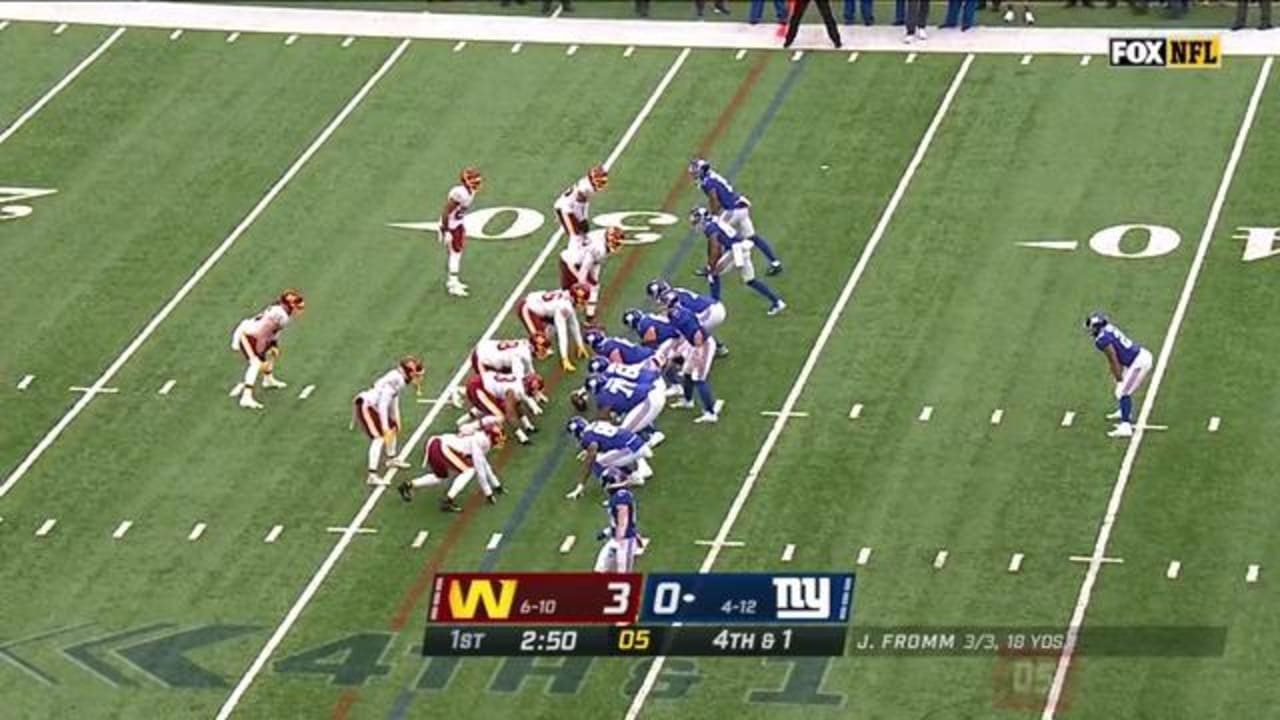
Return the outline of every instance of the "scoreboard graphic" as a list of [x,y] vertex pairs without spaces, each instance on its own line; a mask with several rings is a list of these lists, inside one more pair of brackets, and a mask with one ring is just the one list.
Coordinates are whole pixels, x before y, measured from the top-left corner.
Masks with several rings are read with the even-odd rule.
[[764,655],[843,656],[852,611],[855,576],[851,573],[753,573],[665,574],[535,573],[442,573],[435,578],[422,651],[427,656],[580,655],[603,656],[668,655],[705,656]]

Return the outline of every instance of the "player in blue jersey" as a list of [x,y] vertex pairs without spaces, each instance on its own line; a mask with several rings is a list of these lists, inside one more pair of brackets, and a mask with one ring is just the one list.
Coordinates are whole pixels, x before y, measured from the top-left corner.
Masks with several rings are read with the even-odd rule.
[[785,309],[786,304],[765,282],[757,278],[751,256],[752,244],[745,240],[724,222],[712,216],[706,208],[698,207],[692,210],[689,217],[691,224],[708,238],[708,261],[705,269],[710,285],[712,298],[719,301],[721,293],[720,276],[731,267],[737,268],[745,284],[770,301],[769,315],[775,315]]
[[1108,419],[1118,420],[1118,424],[1108,435],[1112,437],[1131,437],[1134,431],[1133,404],[1132,397],[1146,377],[1153,365],[1153,359],[1150,352],[1128,337],[1102,313],[1093,313],[1087,317],[1084,324],[1087,332],[1093,339],[1095,348],[1102,352],[1107,359],[1110,371],[1116,382],[1114,393],[1119,405],[1118,411],[1108,415]]
[[610,362],[631,365],[647,362],[652,362],[656,351],[652,348],[638,345],[626,339],[608,336],[601,330],[597,328],[590,328],[584,334],[584,340],[595,354],[607,358]]
[[[727,312],[724,305],[720,300],[680,287],[674,287],[664,280],[659,278],[650,281],[646,286],[646,293],[654,303],[665,310],[678,305],[695,313],[703,327],[708,333],[712,333],[726,320]],[[717,335],[717,357],[727,356],[729,351],[726,343]]]
[[695,423],[714,423],[718,421],[715,399],[708,380],[716,349],[716,339],[700,325],[695,314],[677,305],[669,311],[671,324],[679,330],[681,336],[680,345],[675,353],[684,359],[680,371],[684,398],[673,403],[673,407],[690,408],[694,406],[693,396],[696,392],[703,406],[703,414],[695,419]]
[[609,525],[598,533],[598,539],[605,541],[597,556],[594,571],[604,573],[628,573],[634,570],[635,558],[642,550],[644,542],[638,526],[637,500],[631,489],[612,472],[607,472],[601,479],[608,496],[605,507]]
[[697,157],[691,161],[688,169],[690,176],[707,197],[710,211],[732,228],[737,235],[750,242],[764,254],[769,263],[768,275],[774,275],[780,273],[784,267],[768,241],[757,233],[750,216],[751,203],[746,197],[735,191],[729,181],[713,169],[707,160]]
[[575,438],[583,451],[584,471],[576,486],[566,497],[573,500],[581,495],[587,478],[593,475],[600,477],[608,470],[623,471],[627,474],[630,482],[640,486],[654,473],[646,460],[652,456],[652,450],[642,437],[630,431],[603,420],[590,422],[579,416],[574,416],[567,422],[566,431]]
[[627,379],[616,374],[596,373],[587,377],[582,388],[571,394],[570,401],[578,412],[586,412],[593,400],[601,418],[615,417],[620,427],[635,433],[645,439],[651,449],[664,442],[665,435],[657,429],[656,422],[665,407],[666,399],[665,383],[659,377],[649,380]]

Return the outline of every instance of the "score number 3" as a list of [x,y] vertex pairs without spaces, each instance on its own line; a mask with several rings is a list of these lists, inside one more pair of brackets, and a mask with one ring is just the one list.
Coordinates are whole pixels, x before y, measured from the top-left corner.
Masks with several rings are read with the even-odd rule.
[[627,582],[616,581],[607,583],[607,588],[612,594],[612,599],[611,604],[605,606],[602,611],[604,615],[625,615],[629,607],[632,588],[631,584]]

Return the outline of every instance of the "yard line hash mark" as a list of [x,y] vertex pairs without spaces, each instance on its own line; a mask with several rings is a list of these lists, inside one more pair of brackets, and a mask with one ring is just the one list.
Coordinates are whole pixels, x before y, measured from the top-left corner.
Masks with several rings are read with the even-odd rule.
[[1170,580],[1175,580],[1179,577],[1181,566],[1180,561],[1175,560],[1171,561],[1166,571],[1166,578]]
[[917,53],[911,52],[906,56],[905,63],[910,64],[914,63],[917,58]]
[[290,46],[294,44],[298,40],[299,36],[298,34],[291,34],[286,37],[284,43],[286,46]]
[[241,33],[238,31],[234,31],[227,36],[225,42],[230,44],[236,42],[239,38]]
[[[226,720],[233,712],[253,682],[265,666],[350,544],[352,534],[342,534],[267,640],[249,667],[239,679],[216,715],[216,720]],[[692,52],[688,47],[680,51],[602,165],[607,169],[613,165],[629,145]],[[556,231],[550,237],[540,253],[517,284],[482,335],[482,339],[492,338],[547,260],[558,247],[563,235],[563,231]],[[408,456],[446,405],[438,402],[419,424],[401,451],[401,459]],[[352,519],[352,526],[359,527],[372,512],[388,486],[378,486],[368,497]],[[441,396],[448,397],[459,387],[471,369],[469,359],[459,366]],[[400,48],[407,47],[407,39]],[[393,468],[387,479],[395,473]]]
[[1076,414],[1074,411],[1066,411],[1061,420],[1060,427],[1070,427],[1073,425]]
[[183,33],[183,29],[174,29],[169,36],[169,40],[173,41],[179,39]]
[[501,542],[503,535],[502,533],[493,533],[490,538],[486,546],[486,551],[492,551],[497,549]]
[[1021,60],[1021,65],[1028,65],[1031,63],[1033,55],[1029,54],[1025,54]]
[[17,385],[17,389],[20,391],[26,390],[32,383],[35,379],[35,375],[28,374],[23,377]]
[[68,27],[68,23],[59,23],[53,31],[53,35],[59,35],[63,34]]
[[112,535],[113,539],[117,540],[122,539],[131,527],[133,523],[131,520],[126,520],[121,522]]
[[733,58],[736,60],[741,60],[745,57],[747,53],[747,49],[739,49]]
[[566,51],[566,56],[572,56],[576,54],[579,48],[579,45],[569,45]]
[[298,399],[305,400],[309,398],[315,390],[316,386],[313,384],[309,384],[303,388],[299,394]]
[[341,48],[348,48],[354,43],[355,39],[353,36],[347,36],[341,44]]
[[847,61],[848,63],[852,63],[856,61],[859,56],[859,52],[853,52],[849,54]]
[[863,408],[863,404],[859,403],[855,403],[851,408],[848,416],[850,420],[857,419],[861,416]]
[[429,531],[423,530],[417,533],[414,539],[411,543],[411,548],[415,549],[419,549],[423,547],[429,536]]
[[795,544],[786,544],[781,555],[781,562],[788,563],[793,560],[796,548]]
[[453,52],[459,52],[463,50],[467,45],[467,41],[460,41],[453,46]]
[[[275,199],[362,101],[404,53],[411,41],[403,40],[317,136],[223,241],[193,273],[172,297],[107,368],[94,384],[95,389],[102,389],[141,347],[204,277],[221,259]],[[25,457],[0,486],[0,497],[4,496],[26,473],[95,397],[97,393],[85,393],[48,432]],[[110,37],[114,38],[125,32],[122,28]]]
[[934,410],[933,406],[923,406],[918,416],[918,421],[923,422],[928,422],[931,418]]
[[263,543],[275,543],[281,534],[284,528],[284,525],[276,525],[272,527],[264,538]]
[[941,570],[945,565],[949,556],[949,552],[946,550],[939,550],[937,553],[933,562],[933,568]]
[[992,412],[990,419],[990,425],[998,425],[1001,423],[1003,416],[1003,409],[997,409]]
[[523,42],[518,42],[513,44],[510,50],[511,54],[516,54],[520,52],[523,46]]
[[176,385],[176,379],[170,379],[165,382],[158,391],[158,395],[168,395]]
[[1247,569],[1246,575],[1245,579],[1246,583],[1256,583],[1258,579],[1260,571],[1260,566],[1256,564],[1250,564]]
[[[821,354],[848,304],[908,187],[911,182],[976,56],[971,53],[965,56],[891,196],[832,309],[784,402],[782,410],[787,413],[794,409]],[[700,568],[703,573],[709,572],[714,565],[722,544],[731,532],[789,418],[780,415],[774,422],[730,507]],[[658,656],[653,659],[625,715],[625,720],[636,720],[662,672],[666,656]]]
[[[81,74],[109,48],[113,45],[125,31],[126,27],[119,27],[47,92],[0,134],[0,145],[5,142],[56,96]],[[0,489],[0,497],[4,494]]]
[[566,554],[570,552],[576,541],[576,536],[572,535],[567,535],[563,540],[558,549],[560,554]]
[[1014,553],[1011,557],[1007,570],[1010,573],[1019,573],[1024,559],[1024,553]]
[[10,22],[6,20],[2,21],[0,21],[0,31],[1,31],[7,28],[10,24]]
[[206,523],[198,522],[192,528],[187,538],[188,541],[196,541],[203,535],[207,527]]
[[1207,428],[1208,432],[1214,433],[1218,431],[1220,426],[1220,417],[1214,416],[1209,419]]
[[1101,568],[1099,561],[1105,554],[1139,448],[1145,435],[1145,426],[1149,421],[1182,324],[1209,247],[1257,112],[1274,60],[1273,56],[1267,56],[1263,62],[1232,147],[1199,242],[1153,370],[1137,421],[1135,431],[1128,444],[1107,507],[1100,524],[1093,554],[1095,561],[1089,563],[1070,619],[1060,655],[1042,713],[1042,720],[1054,720],[1080,633],[1091,600],[1093,588]]
[[628,58],[632,56],[635,50],[635,46],[627,46],[623,53],[623,58]]
[[804,53],[802,50],[797,50],[792,52],[791,58],[790,58],[792,62],[797,62],[803,57]]
[[49,518],[44,521],[35,532],[36,537],[44,537],[49,535],[57,524],[57,520],[53,518]]
[[1091,55],[1085,55],[1081,57],[1080,66],[1086,66],[1090,64],[1091,60]]

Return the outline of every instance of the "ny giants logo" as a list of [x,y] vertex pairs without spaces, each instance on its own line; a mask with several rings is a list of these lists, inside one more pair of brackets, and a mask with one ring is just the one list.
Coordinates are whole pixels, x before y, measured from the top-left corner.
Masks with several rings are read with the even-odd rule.
[[827,577],[774,577],[772,581],[776,595],[776,618],[780,620],[806,620],[827,619],[831,614],[831,580]]

